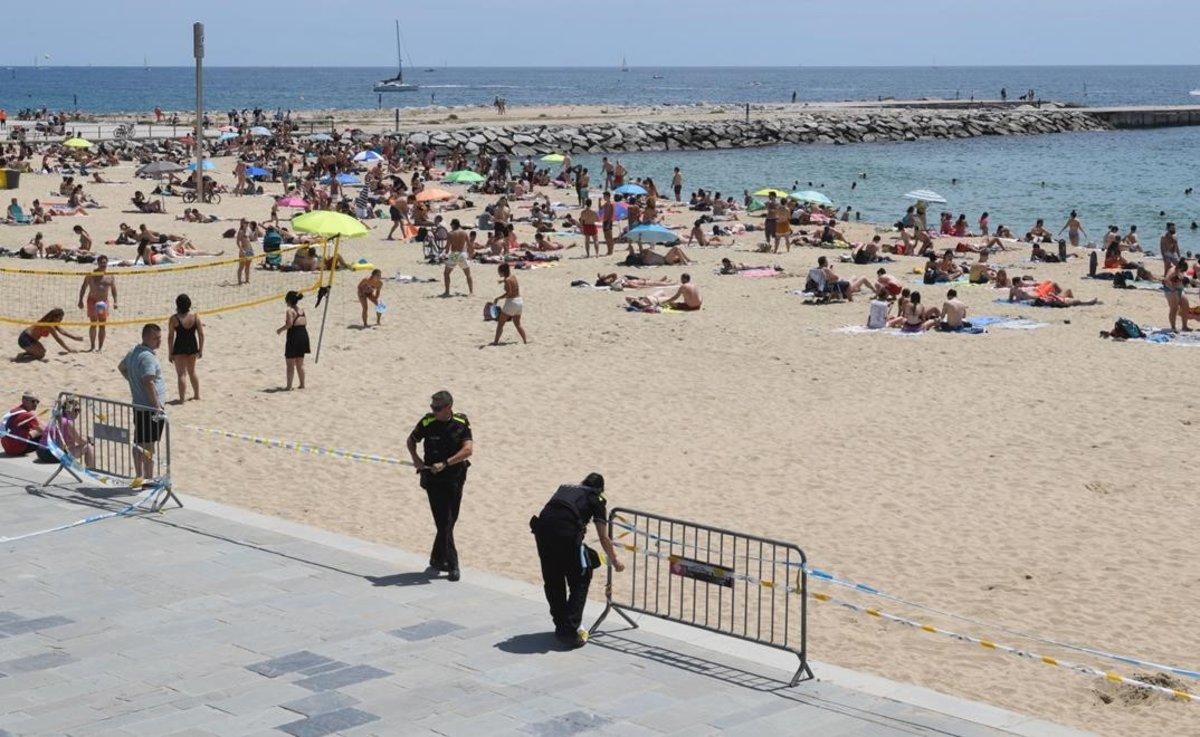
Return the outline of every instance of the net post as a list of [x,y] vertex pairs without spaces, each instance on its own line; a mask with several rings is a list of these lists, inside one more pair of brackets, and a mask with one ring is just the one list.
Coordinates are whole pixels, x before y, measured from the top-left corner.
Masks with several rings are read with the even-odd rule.
[[[337,268],[340,251],[340,236],[335,236],[334,253],[330,267],[328,270],[329,278],[326,286],[329,291],[325,294],[325,299],[321,325],[318,338],[318,344],[314,359],[314,364],[319,363],[329,304],[332,298],[331,292],[334,279],[334,274]],[[327,252],[328,242],[325,242]]]

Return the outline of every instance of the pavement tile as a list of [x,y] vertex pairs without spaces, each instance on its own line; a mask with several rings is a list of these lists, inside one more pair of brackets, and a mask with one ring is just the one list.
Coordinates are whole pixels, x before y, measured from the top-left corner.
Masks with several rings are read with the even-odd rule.
[[2,662],[0,662],[0,672],[10,675],[46,670],[59,667],[77,661],[74,657],[67,653],[60,651],[50,651],[39,654]]
[[324,691],[333,690],[354,684],[391,675],[391,673],[368,665],[358,665],[340,670],[309,677],[295,682],[295,685],[314,691]]
[[359,703],[358,699],[337,691],[325,691],[316,693],[306,697],[279,705],[283,708],[307,716],[313,716],[353,706]]
[[465,629],[462,625],[444,620],[432,620],[400,629],[391,630],[389,634],[408,641],[418,641],[441,636]]
[[73,623],[75,621],[62,616],[49,616],[32,619],[20,619],[0,624],[0,632],[12,636],[34,632]]
[[281,725],[277,728],[296,737],[323,737],[330,734],[343,731],[379,720],[378,716],[352,708],[344,708],[338,710],[321,714]]
[[331,662],[331,659],[308,651],[299,651],[265,661],[245,666],[249,670],[271,678]]

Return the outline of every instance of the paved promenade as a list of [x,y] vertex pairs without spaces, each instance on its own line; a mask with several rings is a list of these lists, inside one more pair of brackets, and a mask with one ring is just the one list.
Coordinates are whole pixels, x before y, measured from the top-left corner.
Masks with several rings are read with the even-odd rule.
[[[0,736],[151,737],[319,737],[330,734],[559,737],[565,735],[788,735],[888,737],[900,735],[1078,735],[1072,730],[815,663],[818,680],[786,688],[790,661],[736,642],[728,653],[707,649],[695,631],[646,621],[639,630],[621,630],[619,618],[581,651],[561,651],[550,634],[541,589],[466,569],[461,584],[428,579],[419,556],[185,497],[186,509],[139,517],[121,517],[0,545]],[[49,475],[49,467],[0,458],[0,538],[25,534],[123,506],[129,497],[99,498],[96,491],[51,487],[46,497],[25,490]]]

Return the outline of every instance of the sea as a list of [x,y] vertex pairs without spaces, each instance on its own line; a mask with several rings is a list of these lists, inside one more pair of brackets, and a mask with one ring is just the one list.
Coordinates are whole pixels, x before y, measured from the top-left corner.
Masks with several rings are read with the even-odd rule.
[[[965,215],[972,224],[987,210],[993,225],[1006,224],[1019,234],[1041,217],[1056,231],[1074,208],[1079,212],[1090,235],[1099,241],[1108,225],[1138,225],[1145,243],[1156,243],[1167,221],[1178,223],[1184,247],[1200,250],[1200,230],[1190,226],[1200,219],[1200,195],[1185,195],[1185,189],[1200,188],[1200,128],[1164,129],[854,145],[799,145],[720,151],[620,154],[620,158],[635,176],[651,176],[663,187],[675,165],[683,169],[686,190],[702,186],[735,195],[765,187],[819,189],[840,205],[853,207],[865,221],[893,222],[903,212],[905,191],[931,188],[949,200],[944,210]],[[421,85],[416,92],[377,95],[370,90],[375,81],[393,75],[395,68],[207,68],[204,73],[206,107],[216,111],[257,106],[268,109],[401,108],[490,104],[500,96],[511,106],[558,104],[631,105],[697,105],[789,102],[794,92],[799,102],[895,99],[997,99],[1003,87],[1012,99],[1032,89],[1039,98],[1090,106],[1171,105],[1200,104],[1200,66],[914,67],[845,68],[811,67],[728,67],[532,68],[406,67],[406,80]],[[0,67],[0,106],[12,114],[25,106],[93,112],[147,112],[155,106],[184,110],[194,105],[194,73],[191,67],[53,67]],[[575,162],[598,169],[599,157],[581,156]]]

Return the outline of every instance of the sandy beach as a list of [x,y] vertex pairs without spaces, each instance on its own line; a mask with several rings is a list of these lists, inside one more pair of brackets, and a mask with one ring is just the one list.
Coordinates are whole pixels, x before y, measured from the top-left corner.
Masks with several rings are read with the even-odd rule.
[[[1006,291],[956,284],[972,315],[1020,316],[1046,325],[1037,329],[993,329],[984,334],[861,334],[839,330],[866,323],[869,298],[815,307],[794,294],[819,255],[828,255],[840,277],[874,276],[877,266],[836,263],[846,251],[795,247],[777,255],[754,254],[755,232],[726,247],[687,249],[695,265],[636,269],[640,277],[691,273],[704,298],[704,309],[690,314],[626,312],[623,294],[569,286],[600,272],[634,273],[613,257],[583,259],[582,241],[553,266],[519,272],[530,344],[522,346],[510,326],[500,347],[488,347],[494,325],[481,320],[482,305],[501,293],[495,266],[474,264],[475,294],[468,297],[461,271],[453,275],[453,298],[440,299],[441,284],[384,282],[382,327],[358,330],[357,273],[338,273],[320,363],[308,363],[308,389],[283,393],[282,303],[205,318],[208,343],[200,365],[203,399],[168,408],[173,430],[175,486],[181,491],[423,553],[433,534],[425,497],[410,469],[300,455],[198,432],[209,428],[405,458],[404,441],[435,389],[450,389],[474,428],[476,447],[457,535],[463,565],[536,581],[536,553],[526,523],[558,485],[597,469],[607,476],[610,503],[789,540],[803,547],[813,565],[929,606],[1082,645],[1190,668],[1200,661],[1200,646],[1184,613],[1200,608],[1196,555],[1200,504],[1191,493],[1188,434],[1200,420],[1200,404],[1184,381],[1200,353],[1175,345],[1109,342],[1096,337],[1122,315],[1144,325],[1166,326],[1162,292],[1113,289],[1108,282],[1085,280],[1086,256],[1063,264],[1031,264],[1025,246],[992,257],[1014,273],[1055,280],[1098,306],[1054,310],[995,303]],[[1200,733],[1200,707],[1125,688],[814,603],[810,609],[811,657],[1113,736]],[[104,246],[122,221],[185,234],[201,249],[233,251],[224,223],[178,223],[183,204],[168,197],[165,215],[131,215],[121,212],[140,182],[87,187],[106,208],[36,227],[0,226],[0,246],[19,247],[40,229],[48,242],[72,242],[71,226],[85,223],[102,253],[132,259],[133,246]],[[10,407],[26,386],[49,398],[64,390],[124,399],[129,393],[114,364],[138,339],[134,327],[112,328],[105,353],[62,355],[55,345],[47,363],[4,362],[3,386]],[[422,263],[420,244],[385,241],[388,221],[372,220],[372,235],[342,245],[348,261],[366,257],[385,273],[441,278],[441,268]],[[1146,672],[839,591],[845,597],[942,626],[1129,675]],[[267,219],[271,197],[229,197],[202,210],[225,219]],[[777,264],[796,276],[756,279],[714,274],[722,257],[751,264]],[[919,285],[918,258],[900,257],[885,268],[939,306],[947,287]],[[25,203],[56,188],[58,176],[25,175],[15,195]],[[696,216],[682,207],[667,210],[666,222],[683,226]],[[874,225],[848,224],[850,241],[870,240]],[[0,328],[9,358],[16,352],[17,326]],[[60,268],[60,263],[4,260],[3,267]],[[109,179],[132,180],[132,165],[103,170]],[[216,178],[228,185],[233,159],[220,158]],[[550,189],[552,200],[574,205],[574,192]],[[479,208],[452,214],[473,223]],[[163,358],[171,400],[175,377]],[[530,241],[533,231],[523,222],[517,236]],[[165,313],[176,295],[162,293]]]

